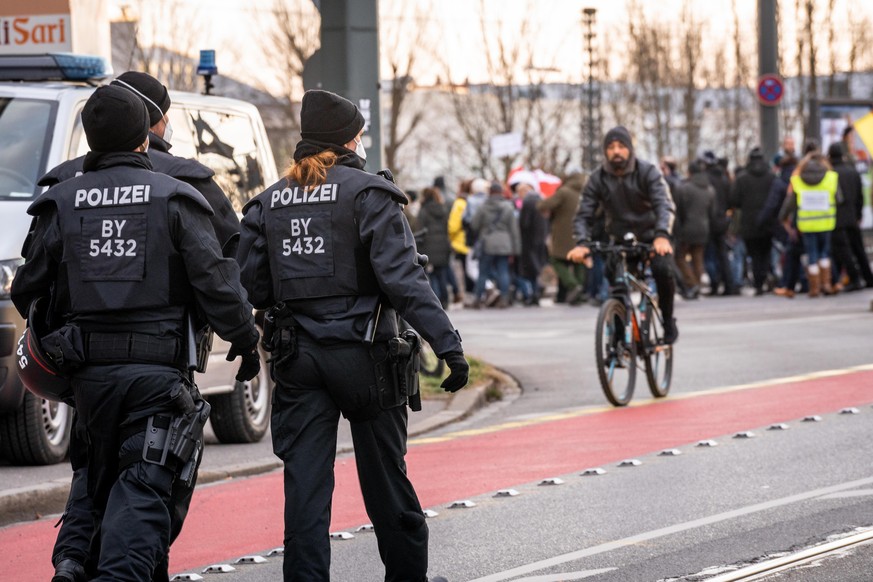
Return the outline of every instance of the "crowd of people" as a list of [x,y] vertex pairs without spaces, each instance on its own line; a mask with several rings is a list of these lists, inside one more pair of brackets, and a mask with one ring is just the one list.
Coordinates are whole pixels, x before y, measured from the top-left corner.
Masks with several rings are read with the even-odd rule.
[[[675,250],[670,267],[677,293],[689,301],[704,295],[734,296],[747,289],[756,296],[768,294],[790,298],[801,292],[816,297],[873,287],[873,278],[860,231],[863,204],[862,181],[850,146],[850,127],[841,141],[833,144],[823,153],[815,140],[808,140],[798,153],[793,137],[784,138],[781,151],[769,161],[760,147],[753,147],[743,165],[730,171],[728,160],[709,150],[690,162],[683,172],[672,157],[663,157],[658,169],[676,208],[670,239]],[[556,192],[544,196],[533,171],[516,171],[505,183],[477,178],[462,180],[454,194],[447,192],[441,176],[405,211],[418,236],[420,251],[430,256],[429,278],[444,308],[453,303],[476,309],[484,307],[538,306],[544,294],[554,289],[554,301],[574,306],[586,303],[598,306],[608,293],[602,261],[574,263],[566,256],[579,240],[573,224],[590,178],[578,169],[568,171]],[[586,238],[608,240],[602,209]],[[418,193],[406,192],[415,200]]]

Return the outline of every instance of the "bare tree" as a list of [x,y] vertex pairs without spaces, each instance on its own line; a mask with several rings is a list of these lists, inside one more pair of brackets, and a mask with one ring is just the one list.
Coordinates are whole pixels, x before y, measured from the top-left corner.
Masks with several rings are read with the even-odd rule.
[[[274,0],[273,6],[262,26],[262,48],[265,58],[276,72],[276,80],[282,89],[282,94],[290,107],[292,103],[299,102],[303,92],[303,73],[306,61],[320,46],[320,14],[310,0]],[[299,121],[291,108],[290,122],[295,129],[299,131]]]
[[851,95],[851,85],[853,78],[858,71],[867,68],[873,68],[873,63],[870,58],[873,53],[873,22],[869,16],[858,17],[850,13],[847,18],[849,24],[848,31],[849,45],[847,59],[847,82],[849,94]]
[[654,21],[646,16],[642,4],[636,0],[630,0],[628,7],[628,31],[630,80],[636,85],[640,93],[641,105],[644,116],[644,139],[648,139],[652,143],[654,151],[659,158],[667,154],[672,147],[672,139],[674,94],[673,90],[676,72],[674,68],[673,33],[666,23]]
[[510,32],[505,22],[499,18],[494,19],[487,11],[484,0],[479,0],[480,48],[476,53],[482,55],[487,81],[480,84],[454,79],[449,63],[443,61],[442,69],[451,92],[453,115],[463,142],[475,161],[472,169],[479,174],[496,178],[504,178],[519,157],[513,156],[502,158],[497,164],[492,157],[490,147],[491,138],[497,134],[520,133],[525,147],[520,158],[523,163],[549,168],[557,168],[565,164],[569,145],[563,135],[546,136],[542,133],[561,134],[562,125],[572,114],[563,102],[549,94],[542,71],[554,68],[558,57],[541,54],[536,38],[539,32],[533,24],[536,8],[533,2],[527,3],[527,13]]
[[703,23],[694,16],[691,0],[684,0],[682,9],[679,34],[681,45],[679,74],[684,77],[680,79],[683,95],[683,110],[685,126],[686,156],[687,161],[693,159],[699,149],[700,133],[700,118],[698,114],[698,98],[699,92],[698,85],[706,74],[702,71],[703,53],[702,45],[703,37]]
[[432,43],[433,27],[429,25],[428,16],[432,11],[430,3],[395,2],[386,10],[395,17],[380,19],[380,51],[388,67],[387,74],[390,94],[389,113],[383,121],[385,165],[393,170],[396,176],[402,177],[405,169],[401,163],[401,150],[410,143],[410,139],[425,118],[426,99],[410,99],[418,75],[424,73],[424,65],[428,55],[436,53]]
[[[159,79],[170,89],[189,91],[195,91],[198,79],[196,74],[197,60],[193,57],[200,42],[200,38],[192,27],[168,27],[161,24],[175,21],[179,16],[179,9],[172,0],[133,0],[133,6],[128,5],[122,6],[123,21],[122,26],[115,27],[119,37],[112,40],[124,55],[122,60],[126,70],[136,70],[145,72]],[[198,14],[194,11],[184,15],[185,20],[196,20]]]

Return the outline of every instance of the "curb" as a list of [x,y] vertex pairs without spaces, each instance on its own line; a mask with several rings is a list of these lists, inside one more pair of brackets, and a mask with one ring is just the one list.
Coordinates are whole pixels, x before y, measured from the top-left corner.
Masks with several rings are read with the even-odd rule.
[[[59,514],[63,512],[68,498],[70,483],[68,479],[50,481],[32,486],[10,489],[0,493],[0,527],[20,522],[28,522],[50,514]],[[419,422],[411,422],[408,429],[408,437],[414,437],[443,427],[466,417],[487,404],[486,394],[494,385],[515,384],[514,380],[498,371],[495,376],[476,385],[453,394],[444,410],[423,419]],[[219,470],[201,470],[198,474],[197,487],[222,481],[266,473],[283,467],[282,461],[276,460],[259,460],[227,466]],[[345,454],[354,451],[350,445],[337,448],[337,454]],[[414,421],[414,413],[409,417]]]

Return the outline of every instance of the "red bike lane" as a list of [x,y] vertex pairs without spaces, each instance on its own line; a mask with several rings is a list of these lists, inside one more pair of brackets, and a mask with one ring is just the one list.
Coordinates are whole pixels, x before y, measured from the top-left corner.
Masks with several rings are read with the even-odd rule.
[[[411,446],[407,458],[408,470],[424,507],[435,507],[457,500],[580,470],[740,431],[873,403],[873,370],[863,370],[746,388],[675,397],[626,408],[583,412],[552,420],[531,420],[474,434],[427,440]],[[209,485],[197,489],[184,530],[171,551],[171,572],[184,571],[281,546],[283,506],[281,471]],[[47,580],[51,575],[50,555],[56,531],[54,518],[0,528],[0,547],[4,548],[4,562],[0,568],[0,580]],[[353,457],[337,458],[332,531],[351,528],[368,522],[357,483]]]

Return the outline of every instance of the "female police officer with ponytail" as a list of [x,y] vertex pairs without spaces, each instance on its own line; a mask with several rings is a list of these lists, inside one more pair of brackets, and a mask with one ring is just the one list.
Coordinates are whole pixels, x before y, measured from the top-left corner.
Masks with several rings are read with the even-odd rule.
[[368,515],[373,523],[388,581],[426,582],[428,529],[420,504],[405,470],[407,428],[406,395],[397,387],[404,382],[388,377],[389,341],[397,336],[398,313],[423,335],[452,371],[441,386],[454,393],[467,383],[468,372],[459,337],[431,289],[418,259],[412,234],[400,208],[407,197],[387,179],[363,171],[366,155],[361,142],[365,121],[355,104],[328,91],[308,91],[302,99],[301,135],[287,176],[253,199],[244,209],[239,254],[243,283],[255,308],[267,309],[275,329],[265,332],[265,344],[272,349],[272,375],[277,384],[272,415],[273,452],[284,461],[285,517],[284,581],[330,580],[329,528],[338,419],[341,413],[350,421],[359,479]]

